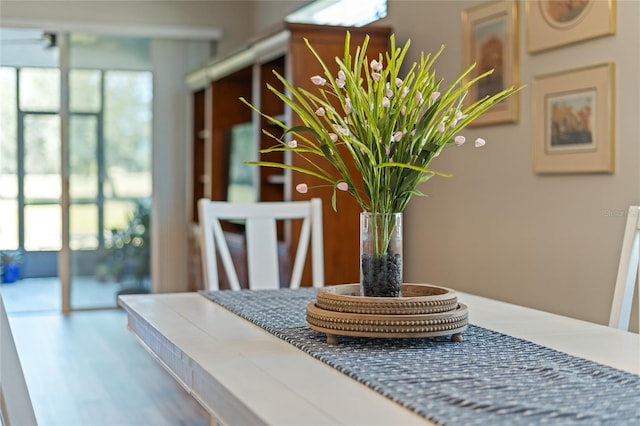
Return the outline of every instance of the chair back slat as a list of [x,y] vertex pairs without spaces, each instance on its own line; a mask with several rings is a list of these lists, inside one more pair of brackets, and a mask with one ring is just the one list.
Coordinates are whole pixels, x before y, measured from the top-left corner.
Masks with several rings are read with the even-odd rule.
[[[232,290],[240,290],[240,285],[237,272],[235,268],[223,230],[219,221],[214,219],[211,224],[213,233],[213,241],[217,242],[214,246],[210,255],[212,258],[211,264],[216,265],[215,269],[217,270],[217,263],[215,255],[215,246],[217,246],[221,261],[227,277],[229,285]],[[215,279],[217,283],[215,288],[219,288],[219,278],[217,275]]]
[[324,286],[324,267],[322,213],[321,199],[315,198],[308,201],[282,202],[266,202],[246,204],[213,201],[206,199],[199,200],[198,204],[200,220],[201,246],[205,286],[209,290],[216,290],[220,287],[218,274],[217,259],[218,255],[229,281],[229,286],[233,291],[241,288],[236,269],[220,221],[242,221],[245,225],[246,253],[249,288],[254,289],[280,288],[280,270],[278,256],[278,248],[277,221],[303,220],[298,241],[289,286],[295,288],[300,287],[310,241],[311,241],[311,261],[312,283],[314,287]]
[[290,283],[290,288],[299,288],[301,280],[309,243],[311,226],[310,225],[310,218],[305,218],[302,223],[298,245],[298,249],[295,258]]
[[271,289],[280,287],[279,266],[277,243],[277,231],[276,222],[273,218],[253,217],[247,220],[246,227],[247,261],[249,266],[248,271],[249,288],[253,289]]

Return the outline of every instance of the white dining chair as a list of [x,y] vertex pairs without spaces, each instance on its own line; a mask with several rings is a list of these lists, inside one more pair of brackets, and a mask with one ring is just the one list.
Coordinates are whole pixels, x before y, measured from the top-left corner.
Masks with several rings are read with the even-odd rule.
[[250,289],[275,289],[280,287],[280,273],[279,269],[277,225],[279,221],[302,220],[299,238],[289,284],[290,289],[300,287],[307,256],[309,241],[311,241],[311,262],[312,284],[316,288],[324,285],[324,271],[322,205],[321,199],[314,198],[308,201],[241,203],[234,203],[199,199],[198,204],[200,223],[201,247],[205,288],[210,291],[219,289],[218,263],[216,257],[217,252],[232,290],[239,290],[241,287],[221,222],[226,221],[244,222],[245,232],[248,285]]
[[[610,313],[609,326],[625,330],[629,330],[629,326],[634,293],[637,279],[640,268],[640,206],[629,206],[617,276],[611,312]],[[638,291],[638,304],[640,307],[640,288]],[[640,329],[640,319],[639,321],[639,331]]]

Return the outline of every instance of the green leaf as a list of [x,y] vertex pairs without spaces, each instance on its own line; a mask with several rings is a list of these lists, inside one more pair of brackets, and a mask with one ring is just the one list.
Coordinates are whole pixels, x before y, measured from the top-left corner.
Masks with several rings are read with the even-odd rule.
[[[403,210],[413,195],[425,195],[415,187],[435,176],[450,177],[450,174],[435,171],[430,168],[430,161],[462,130],[493,106],[519,91],[523,87],[511,88],[468,104],[464,102],[470,88],[489,75],[492,71],[473,77],[474,63],[454,79],[453,84],[445,86],[443,78],[437,76],[433,69],[444,48],[443,44],[435,54],[421,54],[419,61],[405,64],[410,45],[410,39],[401,46],[396,46],[395,34],[390,36],[388,52],[374,55],[367,53],[369,35],[360,46],[351,47],[351,34],[346,32],[343,56],[334,60],[338,68],[344,75],[344,86],[338,84],[332,70],[336,66],[329,67],[307,39],[305,43],[321,67],[326,84],[309,89],[294,86],[278,72],[273,73],[282,86],[266,86],[299,120],[302,125],[291,126],[261,111],[242,98],[243,102],[282,131],[280,138],[264,129],[263,133],[277,141],[275,146],[261,150],[262,153],[289,152],[297,157],[296,165],[260,161],[247,163],[267,167],[277,167],[314,176],[333,185],[332,206],[336,211],[337,198],[335,184],[341,180],[348,183],[350,193],[365,211],[395,212]],[[384,64],[378,75],[374,75],[370,65],[373,58]],[[298,142],[296,149],[290,147],[283,141],[286,135],[294,135]],[[329,137],[329,132],[334,132],[339,138],[335,141]],[[402,138],[393,138],[397,132],[402,132]],[[320,108],[324,108],[325,114],[315,113]],[[436,91],[440,96],[432,100]],[[325,161],[318,161],[318,156],[322,157]]]
[[337,202],[336,187],[334,186],[331,199],[331,203],[333,210],[337,212]]

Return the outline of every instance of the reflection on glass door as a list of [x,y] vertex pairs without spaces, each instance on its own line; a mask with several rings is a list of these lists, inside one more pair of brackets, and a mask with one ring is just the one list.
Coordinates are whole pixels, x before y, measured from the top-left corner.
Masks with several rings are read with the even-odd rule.
[[102,116],[101,111],[101,72],[94,70],[69,70],[69,111],[67,160],[68,168],[68,248],[70,256],[70,303],[72,309],[79,309],[115,306],[117,285],[109,285],[102,283],[96,275],[96,269],[101,245],[100,184],[100,169],[99,162],[101,151]]
[[84,309],[117,306],[118,294],[147,292],[150,288],[150,244],[151,150],[152,76],[145,61],[139,60],[148,56],[148,40],[121,37],[74,34],[68,37],[69,65],[68,186],[69,216],[70,309]]

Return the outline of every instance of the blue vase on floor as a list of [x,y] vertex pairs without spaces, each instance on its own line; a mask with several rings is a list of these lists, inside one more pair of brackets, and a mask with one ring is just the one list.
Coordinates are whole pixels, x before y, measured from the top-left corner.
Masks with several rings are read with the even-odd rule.
[[2,266],[2,272],[0,277],[2,283],[14,283],[18,280],[20,273],[20,268],[19,264],[15,263],[9,263]]

